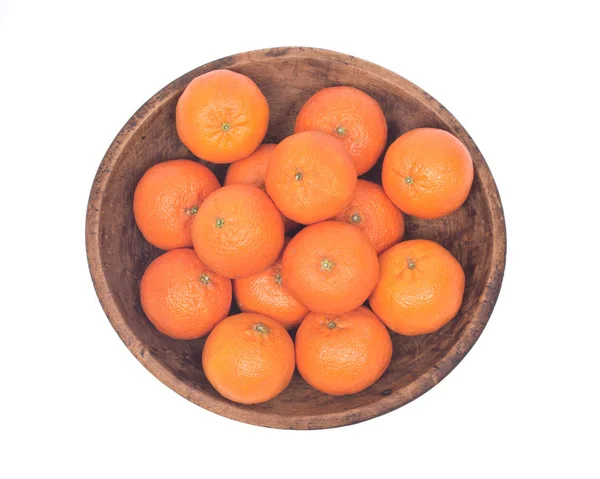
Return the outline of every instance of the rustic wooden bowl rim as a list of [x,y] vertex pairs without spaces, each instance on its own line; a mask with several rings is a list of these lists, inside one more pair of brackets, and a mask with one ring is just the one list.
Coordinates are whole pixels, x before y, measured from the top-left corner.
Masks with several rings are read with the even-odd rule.
[[[363,421],[387,413],[404,405],[423,394],[444,378],[464,358],[478,338],[488,321],[499,294],[505,265],[506,247],[505,223],[498,191],[488,166],[484,159],[478,166],[478,173],[483,180],[487,207],[491,213],[491,234],[494,238],[491,256],[491,263],[484,290],[472,315],[472,319],[462,332],[457,341],[439,361],[407,386],[382,397],[373,413],[365,415],[362,407],[319,416],[319,422],[327,427],[336,427]],[[111,324],[130,351],[154,376],[177,393],[206,409],[227,417],[255,425],[293,429],[297,428],[293,417],[289,420],[269,411],[246,411],[241,416],[238,410],[224,407],[212,398],[189,386],[177,377],[150,354],[145,354],[144,346],[128,326],[122,311],[112,296],[101,262],[99,222],[103,199],[102,195],[90,195],[86,221],[86,247],[92,280],[100,302]],[[355,57],[327,50],[303,47],[281,47],[242,53],[212,62],[199,68],[213,69],[231,64],[240,65],[248,60],[248,55],[308,59],[316,56],[345,63],[376,74],[390,82],[400,83],[412,96],[426,99],[439,111],[439,115],[463,129],[449,112],[428,94],[402,77],[377,65]],[[155,94],[132,116],[116,137],[106,152],[95,177],[92,189],[102,191],[111,180],[111,174],[120,155],[135,133],[137,127],[145,122],[157,108],[177,94],[179,84],[177,79]]]

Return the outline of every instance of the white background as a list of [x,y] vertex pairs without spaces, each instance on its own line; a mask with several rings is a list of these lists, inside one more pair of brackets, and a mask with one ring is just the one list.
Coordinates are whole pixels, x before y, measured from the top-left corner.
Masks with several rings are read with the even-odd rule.
[[[396,2],[310,1],[112,2],[20,1],[0,0],[0,243],[1,247],[0,354],[0,478],[185,477],[303,478],[600,477],[599,448],[599,233],[600,113],[599,30],[592,2]],[[142,103],[171,80],[202,64],[233,53],[260,48],[292,45],[321,47],[355,55],[389,68],[419,85],[446,106],[468,130],[488,161],[502,196],[508,228],[508,262],[501,295],[488,327],[464,361],[440,384],[418,400],[388,415],[354,426],[322,431],[278,431],[238,423],[202,410],[165,387],[139,364],[115,334],[99,305],[88,273],[84,243],[84,221],[89,190],[101,157],[120,128]]]

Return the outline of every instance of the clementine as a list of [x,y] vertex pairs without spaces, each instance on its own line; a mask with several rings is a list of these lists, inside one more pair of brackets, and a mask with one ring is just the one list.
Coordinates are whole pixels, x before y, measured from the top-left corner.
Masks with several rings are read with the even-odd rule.
[[232,288],[230,280],[216,274],[203,264],[192,249],[174,249],[156,258],[147,268],[140,283],[140,294],[142,309],[152,324],[161,332],[175,339],[192,339],[204,336],[220,321],[226,317],[229,311],[232,297]]
[[331,135],[341,140],[353,159],[358,175],[362,175],[373,167],[384,150],[387,139],[387,123],[383,112],[377,101],[361,90],[346,86],[337,86],[320,90],[309,99],[301,109],[296,120],[295,129],[296,133],[304,131],[321,131]]
[[380,256],[380,272],[378,282],[369,299],[371,308],[386,325],[395,332],[409,336],[431,333],[439,329],[455,317],[462,303],[465,285],[465,275],[458,261],[443,246],[428,240],[410,240],[398,244],[390,248]]
[[[224,182],[224,186],[231,184],[246,184],[258,187],[265,190],[265,180],[268,163],[274,150],[277,145],[273,144],[263,144],[252,154],[247,158],[234,162],[229,167]],[[297,223],[288,218],[283,216],[284,226],[286,233],[298,227]]]
[[356,186],[356,172],[351,159],[341,141],[321,132],[303,132],[291,136],[283,140],[274,151],[268,165],[265,183],[267,192],[284,215],[301,224],[309,224],[330,218],[338,213],[353,194]]
[[192,225],[192,237],[194,249],[202,261],[217,273],[229,278],[239,278],[255,275],[273,264],[281,252],[284,240],[284,229],[282,217],[274,204],[263,191],[253,186],[236,184],[223,187],[208,196],[199,209]]
[[460,207],[468,196],[473,180],[473,163],[469,151],[455,136],[443,130],[431,128],[418,128],[401,135],[389,148],[384,159],[382,173],[382,185],[387,195],[404,213],[421,218],[432,219],[447,215]]
[[281,273],[281,254],[276,262],[264,271],[254,276],[234,280],[233,285],[235,298],[241,310],[245,312],[255,312],[273,318],[289,330],[299,325],[308,313],[307,309],[291,296],[284,286]]
[[215,176],[206,166],[191,160],[172,160],[154,165],[143,175],[134,192],[133,209],[136,223],[144,238],[151,244],[161,249],[166,250],[192,246],[191,227],[193,219],[200,205],[207,196],[221,186]]
[[218,324],[207,339],[203,350],[202,361],[203,369],[208,380],[219,393],[232,401],[244,404],[253,404],[265,402],[280,394],[289,384],[295,368],[294,345],[286,329],[271,318],[253,313],[242,313],[227,318]]
[[364,307],[359,308],[338,316],[315,313],[310,313],[302,323],[296,334],[296,360],[299,372],[306,382],[323,393],[331,395],[341,395],[358,393],[369,387],[379,379],[388,367],[392,356],[392,342],[387,329],[371,311]]
[[247,157],[257,149],[266,134],[269,120],[269,109],[267,101],[257,85],[247,76],[227,70],[215,70],[194,78],[184,90],[178,101],[176,109],[176,126],[179,137],[186,147],[195,155],[205,160],[215,163],[230,163]]
[[275,144],[262,144],[248,157],[235,162],[229,165],[224,182],[224,186],[231,184],[245,184],[254,186],[263,189],[265,188],[265,180],[267,168],[271,156],[277,145]]
[[284,285],[294,298],[313,312],[337,314],[341,314],[357,308],[367,299],[377,281],[379,268],[377,254],[366,235],[359,229],[346,223],[334,221],[325,221],[307,227],[299,232],[290,242],[283,254],[281,271]]
[[359,179],[354,194],[335,219],[355,225],[363,231],[369,239],[378,255],[402,239],[404,232],[404,220],[403,215],[389,199],[380,185],[364,180]]

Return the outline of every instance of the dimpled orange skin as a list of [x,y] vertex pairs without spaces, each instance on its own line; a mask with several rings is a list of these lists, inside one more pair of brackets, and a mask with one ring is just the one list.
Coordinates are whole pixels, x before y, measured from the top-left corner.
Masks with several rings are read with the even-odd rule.
[[[232,184],[245,184],[255,186],[261,189],[265,189],[265,180],[268,163],[274,150],[277,145],[273,144],[263,144],[252,154],[248,157],[231,164],[228,169],[224,182],[224,186]],[[285,231],[288,232],[294,229],[299,225],[285,216],[283,218]]]
[[135,221],[146,241],[158,248],[165,250],[192,246],[191,229],[193,219],[198,207],[208,195],[220,187],[218,180],[212,172],[202,164],[189,160],[172,160],[155,165],[146,171],[136,187],[134,195],[133,206]]
[[140,283],[140,294],[142,309],[148,318],[160,332],[176,339],[194,339],[204,336],[220,321],[226,317],[229,311],[232,297],[232,286],[230,280],[216,274],[203,264],[192,249],[174,249],[156,258],[147,268]]
[[387,123],[382,109],[374,99],[364,92],[355,88],[346,86],[339,86],[322,89],[312,96],[301,109],[296,120],[295,129],[296,133],[304,131],[321,131],[331,135],[341,140],[353,159],[358,175],[362,175],[373,167],[384,150],[387,139]]
[[176,109],[176,127],[180,139],[191,152],[198,157],[214,163],[230,163],[247,157],[256,150],[261,143],[267,131],[269,119],[269,109],[267,101],[257,85],[247,76],[227,70],[215,70],[194,78],[185,89],[178,101]]
[[224,182],[224,186],[231,184],[245,184],[255,186],[262,189],[265,189],[265,178],[268,164],[272,154],[277,145],[275,144],[262,144],[256,151],[246,158],[242,159],[231,164],[228,168]]
[[359,179],[354,195],[341,212],[336,216],[336,220],[349,223],[361,229],[369,239],[379,255],[393,245],[401,240],[404,234],[404,220],[402,212],[391,202],[380,185],[364,180]]
[[[307,309],[291,296],[284,286],[281,273],[281,254],[276,262],[264,271],[254,276],[234,280],[233,285],[234,295],[240,309],[244,312],[254,312],[273,318],[289,330],[299,325],[308,313]],[[287,237],[286,243],[290,241]]]
[[472,185],[474,172],[472,159],[468,150],[455,136],[443,130],[431,128],[419,128],[408,132],[398,138],[389,148],[384,159],[382,173],[382,185],[387,195],[397,207],[407,214],[426,219],[432,219],[447,215],[458,209],[466,200]]
[[331,395],[355,394],[373,385],[382,375],[389,365],[392,355],[392,342],[388,331],[381,321],[367,308],[361,307],[355,310],[338,316],[314,313],[310,313],[302,323],[296,334],[296,362],[301,375],[307,383],[321,392]]
[[282,392],[290,383],[295,367],[295,355],[293,342],[286,329],[274,320],[262,315],[251,313],[242,313],[227,318],[218,324],[206,340],[203,351],[202,359],[203,369],[208,380],[219,393],[232,401],[244,404],[256,404],[270,400]]
[[359,229],[346,223],[334,221],[325,221],[307,227],[299,232],[290,242],[284,252],[282,262],[282,275],[284,286],[297,300],[311,311],[322,313],[340,314],[356,309],[366,300],[376,284],[379,270],[377,254],[365,234]]
[[248,185],[228,185],[216,191],[208,197],[200,207],[192,226],[192,237],[194,248],[201,260],[217,273],[228,278],[240,278],[254,275],[264,270],[275,262],[281,251],[284,240],[284,229],[282,217],[274,204],[262,190]]
[[307,225],[330,218],[336,215],[351,197],[356,187],[357,176],[351,158],[340,141],[322,132],[303,132],[288,137],[277,146],[268,165],[265,183],[267,192],[283,215],[299,223]]
[[375,313],[389,328],[398,333],[409,336],[431,333],[439,329],[455,317],[462,303],[465,285],[465,277],[462,267],[450,252],[437,243],[426,240],[410,240],[395,245],[380,256],[380,273],[378,282],[369,299],[370,306]]

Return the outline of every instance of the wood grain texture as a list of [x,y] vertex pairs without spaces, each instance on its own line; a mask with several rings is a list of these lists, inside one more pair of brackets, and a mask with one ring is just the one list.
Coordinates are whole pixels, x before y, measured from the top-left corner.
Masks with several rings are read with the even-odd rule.
[[[479,337],[490,316],[499,294],[505,265],[506,243],[505,223],[499,194],[489,169],[473,140],[453,116],[433,98],[403,78],[381,67],[347,55],[319,49],[291,47],[248,52],[221,59],[198,68],[177,79],[151,98],[126,124],[110,146],[99,168],[92,187],[87,211],[86,244],[91,276],[101,303],[113,327],[136,358],[162,382],[187,399],[215,413],[250,424],[289,429],[320,429],[357,423],[389,412],[413,400],[437,384],[460,362]],[[426,238],[439,242],[452,252],[464,268],[467,280],[464,302],[456,318],[436,333],[415,337],[392,336],[394,351],[390,367],[376,384],[359,394],[345,397],[331,397],[312,389],[296,373],[290,386],[278,397],[264,404],[250,406],[233,403],[220,396],[208,383],[201,368],[201,356],[204,340],[175,341],[159,333],[144,316],[139,302],[139,282],[146,267],[161,252],[145,242],[135,224],[132,209],[133,190],[145,171],[157,162],[180,158],[196,159],[178,139],[175,128],[175,105],[185,86],[196,76],[218,68],[225,68],[248,75],[257,83],[267,98],[271,109],[270,125],[265,142],[278,142],[293,132],[295,118],[300,108],[311,95],[322,88],[338,85],[354,86],[373,96],[383,108],[389,126],[388,145],[404,132],[419,127],[437,127],[451,132],[464,142],[473,157],[475,169],[474,184],[468,199],[460,209],[449,216],[435,220],[423,220],[407,217],[406,238]],[[364,178],[380,183],[381,160]],[[223,180],[227,165],[206,164]]]

